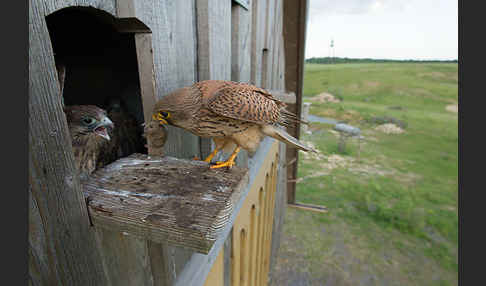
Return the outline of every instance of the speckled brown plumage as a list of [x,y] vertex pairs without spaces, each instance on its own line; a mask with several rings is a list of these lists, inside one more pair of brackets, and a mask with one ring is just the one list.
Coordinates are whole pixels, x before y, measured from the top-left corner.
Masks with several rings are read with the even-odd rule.
[[72,145],[76,166],[82,176],[90,175],[96,168],[102,149],[110,140],[108,133],[110,129],[114,128],[114,124],[107,116],[105,110],[93,105],[75,105],[64,107],[69,130],[71,137]]
[[299,121],[296,116],[285,110],[285,104],[275,98],[266,90],[248,84],[229,81],[208,80],[196,83],[192,86],[179,89],[164,97],[155,104],[154,113],[154,118],[158,120],[163,124],[170,124],[185,129],[198,136],[213,138],[216,145],[215,151],[205,160],[209,162],[219,150],[237,146],[230,159],[225,163],[230,167],[240,147],[252,153],[256,151],[261,140],[267,135],[305,151],[313,151],[277,126],[280,124],[285,126],[291,122]]

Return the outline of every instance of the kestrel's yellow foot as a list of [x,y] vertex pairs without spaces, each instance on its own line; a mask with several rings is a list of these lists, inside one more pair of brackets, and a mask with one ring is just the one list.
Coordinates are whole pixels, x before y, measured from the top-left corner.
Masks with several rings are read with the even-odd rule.
[[204,161],[208,163],[211,163],[212,158],[218,153],[220,149],[216,148],[215,149],[212,153],[208,155]]
[[231,168],[234,164],[235,166],[235,161],[236,157],[239,152],[241,148],[241,147],[237,146],[229,158],[226,162],[218,162],[218,164],[210,166],[211,169],[226,167]]
[[196,156],[195,156],[191,159],[195,161],[200,161],[200,159]]
[[235,166],[235,164],[234,160],[229,160],[225,162],[217,162],[215,165],[211,165],[210,168],[213,169],[225,167],[229,167],[230,169],[234,164]]

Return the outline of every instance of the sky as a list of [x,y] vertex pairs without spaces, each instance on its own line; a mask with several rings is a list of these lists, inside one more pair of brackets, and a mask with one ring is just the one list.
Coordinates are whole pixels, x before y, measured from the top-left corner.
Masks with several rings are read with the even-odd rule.
[[392,59],[443,60],[458,59],[458,0],[309,0],[309,15],[307,27],[305,58],[318,57],[327,57],[333,54],[330,45],[332,39],[334,42],[334,57]]

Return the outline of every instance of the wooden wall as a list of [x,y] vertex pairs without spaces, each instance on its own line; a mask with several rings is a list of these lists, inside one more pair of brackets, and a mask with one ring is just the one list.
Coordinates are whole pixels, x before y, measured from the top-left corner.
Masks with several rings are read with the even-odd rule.
[[[154,102],[172,90],[206,79],[223,79],[247,82],[273,90],[284,90],[288,55],[283,39],[284,0],[266,0],[250,1],[248,9],[228,0],[180,0],[176,1],[144,0],[45,0],[31,2],[29,8],[29,238],[29,280],[31,285],[202,285],[213,264],[231,264],[231,251],[219,251],[229,247],[241,233],[228,230],[222,241],[215,244],[214,250],[207,256],[195,253],[186,249],[165,244],[154,243],[124,234],[91,227],[79,180],[76,175],[66,120],[61,105],[54,57],[45,20],[47,15],[67,7],[86,7],[116,18],[117,24],[125,32],[134,31],[144,115],[147,120]],[[286,188],[285,145],[279,143],[279,161],[274,161],[272,183],[278,186],[272,198],[267,218],[274,217],[272,227],[266,229],[266,237],[273,237],[272,244],[265,247],[269,258],[278,248],[278,239],[285,203]],[[210,143],[180,129],[171,128],[165,154],[181,158],[203,157],[210,151]],[[268,152],[260,151],[252,159],[244,152],[238,158],[238,164],[258,170]],[[222,277],[225,285],[231,285],[227,272]],[[271,262],[267,261],[263,272],[263,282]],[[274,139],[266,139],[265,144],[271,146]]]

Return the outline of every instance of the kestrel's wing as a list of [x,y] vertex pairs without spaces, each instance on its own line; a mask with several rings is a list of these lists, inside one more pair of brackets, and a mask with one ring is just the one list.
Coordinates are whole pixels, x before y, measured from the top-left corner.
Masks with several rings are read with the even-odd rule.
[[219,115],[244,121],[272,124],[280,121],[280,109],[284,104],[276,99],[270,94],[264,90],[250,85],[242,84],[235,84],[221,89],[214,93],[208,101],[207,106],[213,112]]

